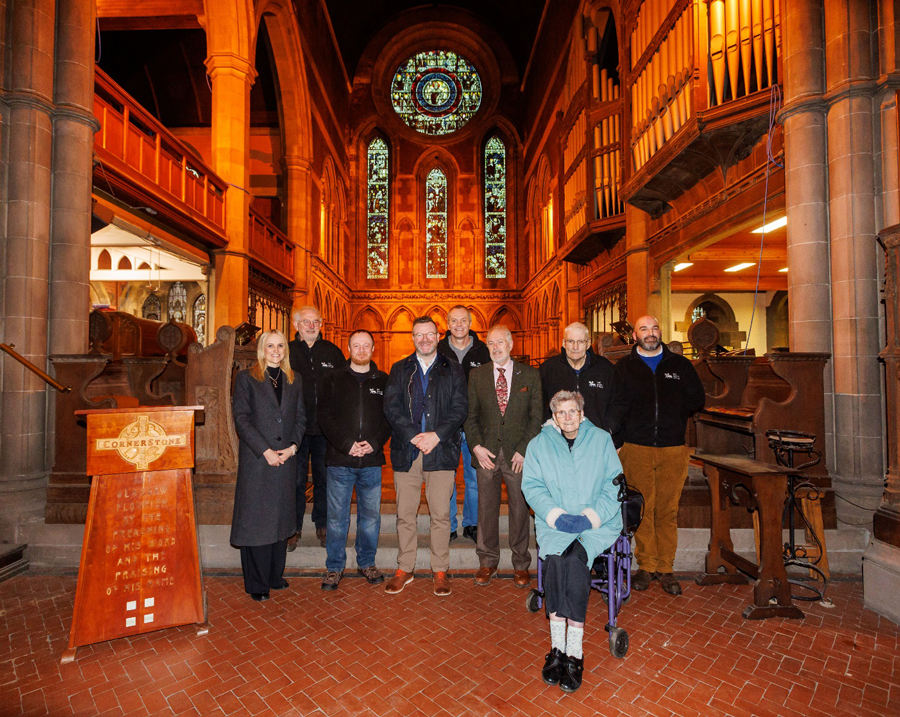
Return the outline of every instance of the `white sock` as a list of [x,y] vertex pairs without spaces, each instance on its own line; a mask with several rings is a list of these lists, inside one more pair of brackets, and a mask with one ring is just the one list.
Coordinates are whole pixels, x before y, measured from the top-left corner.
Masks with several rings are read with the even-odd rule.
[[583,641],[584,627],[575,627],[569,624],[567,634],[565,651],[568,656],[580,659],[583,657]]
[[564,653],[566,652],[566,644],[567,640],[566,635],[566,626],[567,624],[565,620],[550,620],[551,646]]

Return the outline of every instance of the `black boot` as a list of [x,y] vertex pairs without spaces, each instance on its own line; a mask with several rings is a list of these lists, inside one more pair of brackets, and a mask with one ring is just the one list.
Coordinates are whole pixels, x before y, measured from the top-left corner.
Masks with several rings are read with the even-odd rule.
[[579,689],[582,683],[583,667],[583,658],[577,658],[567,655],[565,664],[560,676],[559,685],[563,692],[572,693]]
[[556,648],[552,648],[550,653],[546,657],[544,666],[541,675],[544,682],[549,685],[554,685],[558,684],[566,662],[566,654]]

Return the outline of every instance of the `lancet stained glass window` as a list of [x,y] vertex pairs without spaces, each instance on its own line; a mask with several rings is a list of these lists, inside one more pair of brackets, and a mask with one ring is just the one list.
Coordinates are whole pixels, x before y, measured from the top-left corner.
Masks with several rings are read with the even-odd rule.
[[426,278],[447,278],[447,234],[448,224],[447,201],[447,181],[446,176],[440,168],[434,168],[429,172],[426,182]]
[[507,205],[506,192],[506,152],[504,142],[495,136],[489,139],[485,148],[485,185],[484,214],[485,236],[485,278],[505,278],[507,273],[506,252]]
[[389,194],[389,157],[387,144],[380,138],[374,138],[368,147],[367,174],[368,187],[367,192],[367,279],[388,279]]
[[186,311],[187,295],[185,287],[181,281],[176,281],[171,284],[168,294],[167,309],[169,319],[173,319],[178,322],[182,323],[186,323]]
[[395,111],[408,126],[423,134],[435,136],[449,134],[463,127],[474,115],[480,107],[482,96],[482,84],[476,68],[461,56],[449,51],[424,51],[410,57],[395,73],[391,87],[391,99]]

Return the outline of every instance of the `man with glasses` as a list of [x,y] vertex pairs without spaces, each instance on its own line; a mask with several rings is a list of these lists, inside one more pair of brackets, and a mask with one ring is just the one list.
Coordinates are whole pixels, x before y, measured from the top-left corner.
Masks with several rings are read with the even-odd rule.
[[543,410],[540,377],[536,368],[512,360],[510,356],[513,345],[512,335],[505,325],[490,328],[486,336],[492,362],[472,370],[468,386],[469,413],[464,429],[472,444],[473,463],[477,470],[479,499],[477,553],[480,566],[474,578],[475,586],[486,587],[496,573],[500,559],[499,522],[502,482],[507,486],[509,522],[508,537],[514,571],[514,585],[524,589],[530,584],[529,513],[521,488],[524,457],[529,441],[538,434],[541,428]]
[[437,352],[438,332],[433,320],[426,316],[413,320],[412,335],[415,351],[392,366],[385,392],[385,414],[392,427],[391,456],[396,497],[398,552],[398,570],[385,586],[385,593],[396,594],[414,579],[417,545],[417,517],[423,481],[430,517],[431,564],[435,595],[446,596],[452,592],[448,575],[450,559],[450,496],[460,458],[460,430],[468,412],[465,376],[460,365]]
[[544,404],[544,420],[550,419],[549,400],[560,391],[578,392],[584,399],[584,414],[596,426],[614,434],[618,431],[619,425],[616,417],[621,415],[621,405],[626,399],[619,389],[614,366],[609,360],[594,353],[590,346],[590,332],[584,324],[575,322],[565,328],[562,352],[545,360],[540,367]]
[[690,451],[684,444],[688,416],[704,407],[705,391],[693,364],[683,356],[672,352],[662,343],[659,323],[654,316],[642,316],[635,323],[633,334],[635,344],[631,353],[617,362],[616,370],[627,401],[621,408],[620,420],[624,441],[619,454],[628,483],[642,492],[644,497],[644,517],[635,536],[635,558],[640,568],[632,577],[632,587],[638,591],[648,589],[652,581],[659,581],[663,590],[671,595],[681,595],[682,589],[672,571],[677,547],[677,520],[680,497],[687,476]]
[[298,461],[296,514],[297,520],[297,532],[288,542],[288,551],[294,551],[300,536],[306,506],[305,493],[309,464],[312,464],[313,492],[313,503],[312,518],[316,531],[316,536],[322,546],[326,547],[327,503],[327,471],[325,463],[327,442],[318,423],[317,408],[319,398],[322,394],[322,384],[325,374],[344,365],[346,360],[341,350],[333,343],[323,338],[321,332],[323,322],[320,312],[313,306],[303,306],[293,312],[293,325],[296,331],[294,340],[290,341],[289,350],[291,369],[301,375],[307,420],[306,431],[299,448]]
[[[491,361],[487,347],[471,329],[472,319],[469,309],[461,304],[451,308],[447,315],[448,329],[445,336],[438,344],[438,351],[450,359],[460,363],[468,382],[471,370]],[[462,433],[461,448],[465,489],[462,524],[464,537],[477,543],[478,507],[478,491],[477,478],[465,432]],[[457,537],[457,498],[455,481],[451,498],[451,541]]]

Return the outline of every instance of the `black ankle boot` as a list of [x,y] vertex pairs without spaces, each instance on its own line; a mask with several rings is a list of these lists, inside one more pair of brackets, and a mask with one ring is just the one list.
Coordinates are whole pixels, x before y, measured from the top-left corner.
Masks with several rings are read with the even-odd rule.
[[546,657],[544,666],[541,675],[544,682],[549,685],[554,685],[558,684],[566,662],[566,654],[556,648],[552,648],[550,653]]
[[582,684],[583,668],[583,658],[576,658],[571,656],[567,656],[566,661],[561,673],[559,683],[560,688],[565,692],[572,693],[578,690]]

